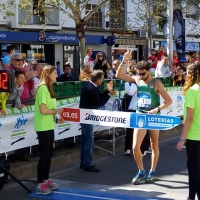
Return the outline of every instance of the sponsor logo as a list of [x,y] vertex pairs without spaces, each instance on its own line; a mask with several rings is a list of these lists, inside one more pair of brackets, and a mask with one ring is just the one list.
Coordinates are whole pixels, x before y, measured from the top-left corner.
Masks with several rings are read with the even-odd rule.
[[22,126],[24,125],[25,126],[27,121],[29,120],[26,118],[25,119],[23,115],[22,117],[18,117],[17,120],[17,122],[15,126],[13,127],[17,129],[18,129]]
[[140,128],[147,127],[145,128],[152,127],[161,127],[159,128],[166,127],[172,127],[174,123],[174,119],[172,118],[165,117],[159,116],[158,117],[143,115],[137,115],[136,121],[136,125]]
[[40,32],[38,37],[38,41],[43,42],[45,39],[45,33],[41,32]]
[[6,34],[0,33],[0,38],[3,38],[1,39],[6,38]]
[[147,120],[148,118],[148,122],[153,122],[166,123],[172,123],[173,125],[174,121],[174,120],[170,118],[164,117],[148,117]]
[[56,40],[54,41],[58,40],[57,41],[63,40],[68,41],[75,41],[76,39],[76,37],[72,36],[64,36],[54,35],[50,35],[52,36],[48,36],[47,39],[48,40]]
[[92,121],[108,122],[119,123],[125,124],[127,119],[128,118],[118,117],[108,116],[92,115],[88,113],[86,113],[85,116],[85,120]]

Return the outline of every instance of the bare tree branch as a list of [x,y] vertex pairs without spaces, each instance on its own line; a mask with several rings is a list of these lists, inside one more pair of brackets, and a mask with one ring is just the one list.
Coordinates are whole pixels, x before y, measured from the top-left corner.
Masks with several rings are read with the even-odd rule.
[[102,2],[101,2],[93,9],[87,13],[83,19],[85,22],[89,20],[90,17],[94,14],[108,2],[110,1],[108,0],[102,0]]

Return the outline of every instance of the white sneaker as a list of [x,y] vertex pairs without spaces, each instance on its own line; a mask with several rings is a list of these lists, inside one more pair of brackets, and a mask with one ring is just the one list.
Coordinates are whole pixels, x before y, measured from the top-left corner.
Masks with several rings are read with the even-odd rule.
[[148,152],[144,151],[144,154],[143,152],[142,156],[146,156],[146,153]]
[[152,149],[150,148],[146,151],[144,152],[148,153],[152,153]]
[[130,155],[131,151],[130,153],[130,150],[127,150],[123,153],[126,155]]

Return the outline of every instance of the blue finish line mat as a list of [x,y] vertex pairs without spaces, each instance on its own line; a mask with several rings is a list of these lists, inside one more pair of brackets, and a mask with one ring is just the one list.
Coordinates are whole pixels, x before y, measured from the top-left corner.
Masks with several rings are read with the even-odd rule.
[[103,192],[95,191],[84,190],[74,189],[70,189],[62,187],[60,188],[52,193],[52,194],[44,196],[42,195],[38,195],[35,193],[31,193],[29,196],[29,197],[45,199],[50,200],[67,200],[65,199],[74,200],[157,200],[159,199],[145,198],[127,195],[112,193]]

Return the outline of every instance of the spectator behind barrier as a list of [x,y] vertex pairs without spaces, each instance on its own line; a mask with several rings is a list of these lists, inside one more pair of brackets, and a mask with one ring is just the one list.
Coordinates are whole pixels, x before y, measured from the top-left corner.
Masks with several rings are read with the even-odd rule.
[[9,96],[8,100],[13,100],[15,101],[14,106],[19,109],[23,108],[25,106],[21,104],[21,102],[20,98],[24,89],[24,86],[23,86],[25,82],[25,74],[24,72],[20,70],[16,70],[15,73],[15,83],[16,87],[13,92],[9,94]]
[[135,75],[136,75],[136,63],[133,61],[129,61],[129,66],[128,66],[126,71],[128,75],[132,76]]
[[120,61],[116,59],[117,60],[113,60],[112,67],[109,71],[108,74],[108,79],[117,79],[115,75],[116,75],[116,72],[119,66],[120,62]]
[[176,51],[174,51],[173,54],[173,66],[178,67],[179,65],[179,61],[178,56]]
[[162,60],[162,56],[165,55],[167,55],[167,52],[165,52],[164,46],[160,46],[159,48],[159,52],[157,54],[157,60],[160,61]]
[[194,62],[199,60],[198,57],[198,53],[196,52],[190,52],[191,60],[191,62]]
[[79,80],[82,81],[86,81],[90,80],[91,75],[92,71],[90,68],[90,64],[89,63],[85,63],[82,71],[79,76]]
[[61,65],[60,61],[57,61],[56,64],[56,69],[58,77],[61,75],[60,70],[60,65]]
[[3,64],[3,68],[5,68],[9,66],[10,64],[10,62],[11,58],[10,60],[11,55],[15,52],[15,48],[14,50],[13,46],[9,45],[9,47],[8,45],[6,49],[7,55],[3,58],[2,62]]
[[2,115],[6,116],[6,100],[13,100],[15,101],[14,106],[19,109],[22,109],[20,108],[24,107],[21,103],[21,102],[20,98],[24,88],[23,85],[25,81],[25,74],[24,72],[20,70],[16,70],[15,73],[15,82],[16,88],[12,91],[14,92],[9,93],[5,92],[0,92],[0,97],[1,109],[0,111]]
[[176,74],[173,79],[173,86],[184,86],[185,81],[183,77],[183,69],[181,68],[179,68]]
[[11,70],[11,69],[18,70],[20,69],[21,70],[25,73],[25,78],[24,89],[21,96],[21,100],[28,100],[31,96],[31,90],[33,90],[34,86],[34,82],[33,78],[37,76],[37,73],[33,71],[27,71],[28,69],[23,68],[22,65],[22,56],[20,54],[16,53],[11,56],[11,65],[6,68],[6,69]]
[[106,79],[108,78],[107,74],[110,68],[110,66],[107,62],[104,56],[103,52],[99,52],[96,56],[95,65],[93,69],[94,70],[99,70],[99,69],[103,71],[104,73],[104,78]]
[[57,78],[57,82],[63,82],[70,81],[74,81],[71,75],[71,66],[69,64],[65,64],[63,69],[64,73],[60,75],[61,76]]
[[148,61],[151,65],[153,69],[154,67],[154,70],[157,66],[157,60],[156,53],[155,49],[151,49],[151,55],[148,57]]
[[175,72],[176,72],[178,68],[176,67],[171,67],[171,68],[170,70],[169,64],[169,60],[168,55],[162,55],[162,58],[160,62],[158,62],[157,67],[155,71],[155,77],[169,77],[173,76]]
[[193,62],[191,61],[191,57],[188,53],[185,57],[188,63],[189,63]]
[[35,97],[35,93],[37,88],[38,87],[41,76],[44,66],[41,64],[35,64],[32,66],[33,72],[34,70],[37,74],[36,78],[35,76],[34,79],[34,89],[31,91],[32,97]]
[[86,55],[84,59],[84,63],[89,63],[91,70],[92,72],[94,67],[94,62],[92,58],[91,58],[93,51],[91,47],[88,47],[86,51]]
[[180,67],[182,68],[183,72],[186,72],[187,70],[188,61],[187,60],[185,57],[182,57],[180,60]]

